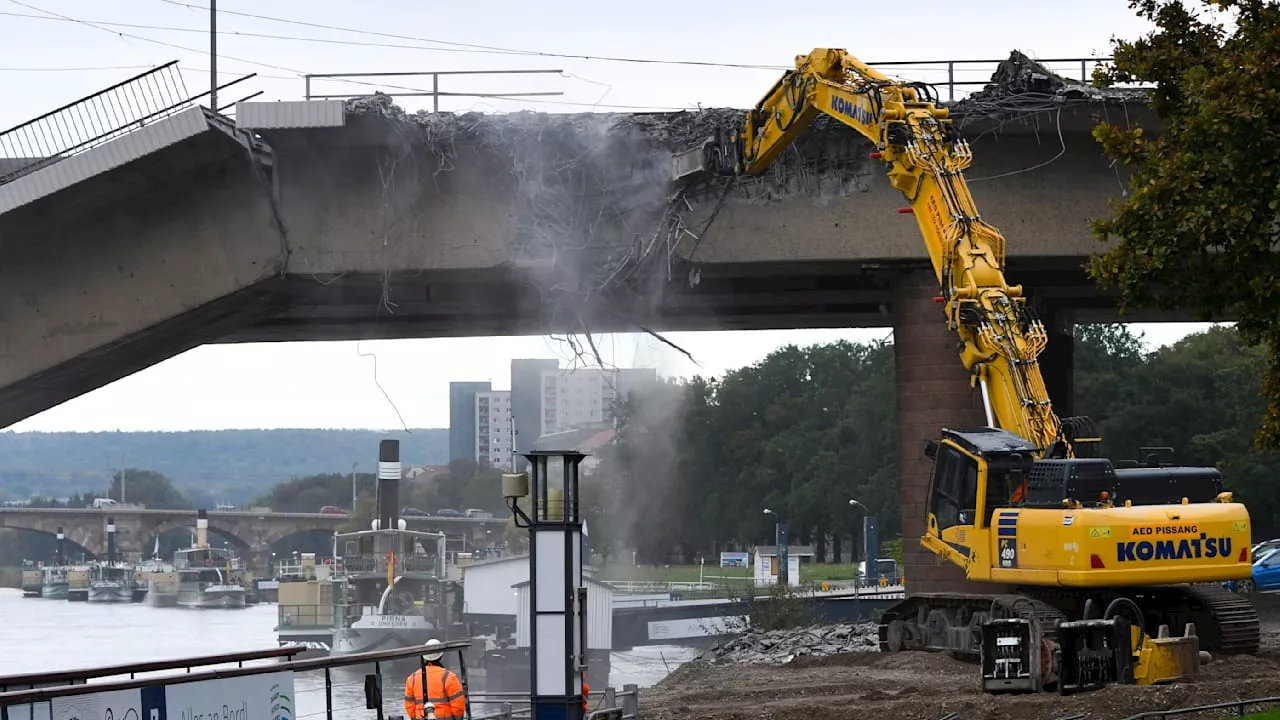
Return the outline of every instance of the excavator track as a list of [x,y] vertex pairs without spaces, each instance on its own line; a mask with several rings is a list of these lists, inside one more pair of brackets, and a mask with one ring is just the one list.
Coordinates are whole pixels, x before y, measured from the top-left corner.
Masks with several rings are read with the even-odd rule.
[[1131,598],[1147,611],[1146,631],[1155,635],[1160,624],[1167,624],[1175,637],[1182,634],[1186,623],[1194,623],[1203,650],[1222,655],[1257,654],[1260,644],[1260,625],[1257,613],[1248,599],[1213,583],[1137,588],[1106,588],[1083,590],[1060,588],[1018,587],[1013,594],[922,594],[910,596],[887,610],[881,617],[879,628],[880,651],[922,650],[972,656],[981,652],[976,627],[985,619],[996,619],[990,612],[994,601],[1024,617],[1034,613],[1045,639],[1057,639],[1057,622],[1083,619],[1086,601],[1093,599],[1092,617],[1100,617],[1109,603],[1120,597]]
[[1037,621],[1043,637],[1051,640],[1057,638],[1057,624],[1067,619],[1065,614],[1051,604],[1024,594],[962,594],[930,593],[909,596],[883,613],[878,628],[880,651],[917,650],[952,653],[958,656],[976,658],[981,654],[981,625],[988,620],[1009,617],[1023,617]]
[[1260,646],[1261,629],[1258,614],[1250,601],[1244,596],[1233,593],[1220,586],[1212,585],[1191,585],[1180,588],[1188,597],[1198,602],[1200,608],[1193,611],[1198,633],[1205,635],[1207,631],[1213,631],[1216,636],[1216,648],[1203,648],[1221,654],[1257,654]]

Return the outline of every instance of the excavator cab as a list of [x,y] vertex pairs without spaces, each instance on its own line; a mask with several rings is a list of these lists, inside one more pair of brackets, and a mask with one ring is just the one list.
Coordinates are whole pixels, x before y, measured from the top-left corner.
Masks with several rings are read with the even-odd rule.
[[933,551],[952,556],[963,567],[971,557],[985,558],[987,554],[986,531],[993,527],[996,509],[1020,506],[1025,501],[1029,474],[1035,460],[1034,449],[1026,440],[1006,431],[987,427],[968,429],[943,429],[941,441],[929,441],[925,453],[934,460],[928,499],[926,545],[931,539],[941,544]]

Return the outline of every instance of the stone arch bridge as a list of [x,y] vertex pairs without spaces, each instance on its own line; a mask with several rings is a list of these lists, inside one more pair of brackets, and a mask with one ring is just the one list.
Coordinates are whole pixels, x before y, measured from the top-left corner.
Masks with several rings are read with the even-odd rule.
[[[86,508],[0,508],[0,529],[18,529],[54,535],[62,527],[66,539],[96,557],[105,556],[107,545],[106,520],[113,518],[116,526],[116,548],[125,557],[138,556],[157,535],[176,528],[195,527],[197,510],[161,510],[127,506],[106,509]],[[208,511],[209,529],[227,538],[258,568],[266,568],[273,545],[293,535],[313,531],[333,532],[349,521],[346,514],[287,513],[244,511]],[[463,548],[486,545],[486,531],[500,531],[506,524],[506,517],[484,519],[423,516],[404,517],[411,529],[446,533],[450,546]]]

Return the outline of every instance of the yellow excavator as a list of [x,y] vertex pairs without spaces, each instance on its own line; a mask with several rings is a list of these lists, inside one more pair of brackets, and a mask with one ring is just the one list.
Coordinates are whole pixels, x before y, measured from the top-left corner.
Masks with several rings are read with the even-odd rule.
[[912,594],[882,615],[879,638],[882,651],[927,650],[981,657],[985,688],[994,691],[1089,688],[1108,683],[1153,683],[1194,674],[1205,650],[1223,654],[1256,654],[1260,634],[1257,614],[1248,599],[1225,590],[1223,582],[1250,577],[1250,515],[1223,488],[1214,468],[1175,467],[1155,452],[1140,462],[1114,462],[1096,456],[1100,438],[1088,418],[1060,418],[1053,409],[1036,359],[1047,344],[1047,332],[1019,286],[1005,282],[1005,238],[980,216],[963,175],[972,160],[971,150],[927,84],[891,79],[840,49],[817,49],[797,61],[746,116],[741,131],[723,131],[674,157],[674,179],[688,196],[717,186],[723,176],[760,175],[821,114],[863,135],[875,146],[869,157],[884,162],[889,182],[904,195],[918,224],[939,283],[941,318],[961,339],[960,359],[985,405],[986,427],[944,429],[925,449],[933,464],[922,547],[963,569],[968,580],[999,585],[990,593]]

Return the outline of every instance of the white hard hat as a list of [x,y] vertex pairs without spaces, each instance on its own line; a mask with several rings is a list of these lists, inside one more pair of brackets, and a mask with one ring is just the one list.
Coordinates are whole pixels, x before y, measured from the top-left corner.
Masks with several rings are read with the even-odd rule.
[[424,661],[433,661],[440,660],[444,654],[443,650],[431,650],[442,646],[442,642],[437,639],[433,638],[427,641],[423,647],[429,651],[423,654]]

